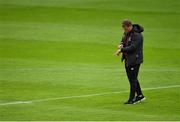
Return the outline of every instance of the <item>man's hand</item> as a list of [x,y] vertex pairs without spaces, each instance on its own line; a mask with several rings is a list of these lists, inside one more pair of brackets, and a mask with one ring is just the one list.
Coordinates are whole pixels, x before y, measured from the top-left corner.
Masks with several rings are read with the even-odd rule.
[[119,44],[121,45],[118,45],[118,49],[115,54],[117,56],[119,56],[121,52],[121,48],[123,48],[123,44]]
[[119,49],[123,48],[123,44],[119,44],[121,45],[118,45],[118,49]]
[[118,49],[115,53],[116,56],[119,56],[120,52],[121,54],[121,49]]

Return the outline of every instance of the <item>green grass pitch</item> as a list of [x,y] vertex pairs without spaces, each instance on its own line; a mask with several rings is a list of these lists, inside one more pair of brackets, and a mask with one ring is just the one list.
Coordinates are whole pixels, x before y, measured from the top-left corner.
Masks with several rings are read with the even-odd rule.
[[[0,120],[95,120],[170,120],[180,120],[180,37],[180,0],[0,0]],[[124,69],[124,64],[120,62],[120,58],[113,55],[121,38],[123,32],[121,26],[121,21],[126,18],[131,20],[135,23],[139,23],[145,28],[144,37],[144,61],[140,71],[139,79],[145,95],[147,99],[143,103],[130,106],[122,105],[127,100],[128,95],[129,85]]]

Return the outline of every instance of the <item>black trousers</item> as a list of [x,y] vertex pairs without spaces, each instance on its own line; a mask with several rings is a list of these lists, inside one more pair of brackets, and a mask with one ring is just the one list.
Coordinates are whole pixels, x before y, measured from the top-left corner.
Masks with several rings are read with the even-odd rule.
[[140,66],[140,64],[135,64],[137,65],[127,66],[125,65],[126,72],[130,85],[130,91],[129,100],[133,100],[135,96],[135,94],[139,95],[143,95],[141,89],[138,79],[138,75]]

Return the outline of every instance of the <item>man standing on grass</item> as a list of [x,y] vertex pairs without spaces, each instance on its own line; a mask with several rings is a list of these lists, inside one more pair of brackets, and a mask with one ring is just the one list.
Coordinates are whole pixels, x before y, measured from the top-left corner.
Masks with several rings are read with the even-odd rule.
[[[124,34],[121,42],[118,46],[118,50],[117,50],[116,54],[118,57],[121,52],[122,54],[122,61],[125,60],[125,66],[126,72],[130,85],[130,93],[129,98],[127,102],[124,103],[126,104],[135,104],[144,100],[145,100],[145,98],[141,90],[141,88],[138,79],[138,74],[140,66],[143,61],[143,37],[141,33],[142,32],[145,30],[140,26],[137,24],[132,24],[131,21],[127,20],[125,20],[122,22],[122,26],[124,30]],[[134,95],[138,94],[137,95],[137,96]]]

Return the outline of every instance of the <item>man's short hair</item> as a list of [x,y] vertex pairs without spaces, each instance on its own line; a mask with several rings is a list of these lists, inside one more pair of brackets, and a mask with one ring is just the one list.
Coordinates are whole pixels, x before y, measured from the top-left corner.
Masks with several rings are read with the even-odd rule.
[[123,28],[124,26],[128,27],[132,26],[132,22],[130,20],[124,19],[126,20],[123,20],[122,24]]

